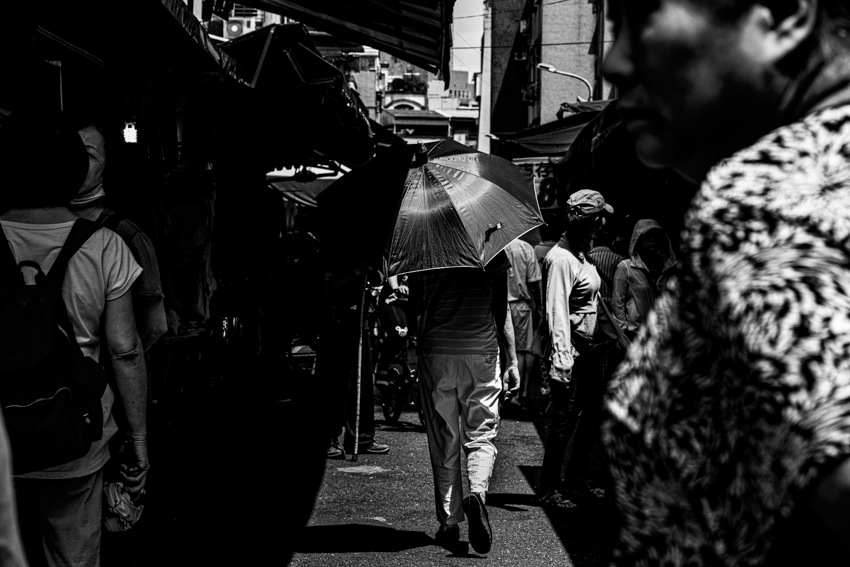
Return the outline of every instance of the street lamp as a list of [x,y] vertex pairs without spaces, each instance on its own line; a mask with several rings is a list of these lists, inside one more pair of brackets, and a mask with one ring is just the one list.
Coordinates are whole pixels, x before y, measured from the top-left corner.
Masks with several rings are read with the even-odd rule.
[[592,100],[593,96],[593,90],[592,86],[588,80],[581,76],[560,70],[550,64],[544,63],[538,63],[536,68],[543,70],[553,73],[562,75],[580,80],[584,83],[588,90],[588,100]]

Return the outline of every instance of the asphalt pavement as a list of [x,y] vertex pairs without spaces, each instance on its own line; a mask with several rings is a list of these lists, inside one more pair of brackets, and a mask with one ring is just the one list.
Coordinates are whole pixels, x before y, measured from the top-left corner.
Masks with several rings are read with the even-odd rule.
[[[547,399],[538,398],[529,402],[530,410],[504,409],[497,443],[498,455],[488,497],[488,507],[494,532],[494,546],[486,556],[477,554],[468,545],[466,523],[461,525],[461,550],[451,552],[437,545],[432,538],[438,525],[434,515],[433,490],[426,436],[415,412],[405,412],[397,424],[388,424],[376,406],[377,440],[390,444],[391,452],[385,455],[359,455],[355,462],[350,455],[344,460],[328,460],[322,486],[306,531],[295,546],[295,553],[290,563],[293,567],[418,566],[475,564],[483,560],[492,565],[517,566],[557,565],[583,567],[599,567],[606,565],[613,535],[613,512],[610,499],[582,504],[575,509],[554,511],[542,508],[536,501],[535,490],[543,454],[542,441],[547,421],[543,413]],[[592,463],[590,477],[592,484],[605,488],[604,467],[597,454]]]
[[[289,564],[295,567],[356,567],[456,565],[485,561],[492,565],[605,567],[614,533],[614,512],[609,496],[566,511],[541,508],[535,494],[543,453],[542,441],[548,421],[545,411],[548,399],[537,395],[529,400],[527,410],[504,408],[496,444],[499,451],[487,501],[494,532],[494,548],[484,557],[467,546],[451,553],[432,540],[438,525],[434,514],[433,491],[426,435],[415,410],[404,412],[397,424],[389,424],[376,404],[377,440],[391,445],[389,455],[361,455],[355,460],[326,460],[324,438],[326,386],[308,373],[294,382],[287,395],[267,390],[253,369],[240,367],[223,381],[210,380],[208,374],[193,372],[199,365],[191,359],[181,366],[173,366],[171,390],[162,390],[150,410],[151,463],[146,508],[140,521],[131,531],[104,535],[103,567],[227,566],[276,567]],[[590,484],[608,489],[602,459],[597,453],[591,463]],[[461,527],[461,542],[468,542],[465,522]],[[539,392],[539,385],[531,383],[528,391]]]

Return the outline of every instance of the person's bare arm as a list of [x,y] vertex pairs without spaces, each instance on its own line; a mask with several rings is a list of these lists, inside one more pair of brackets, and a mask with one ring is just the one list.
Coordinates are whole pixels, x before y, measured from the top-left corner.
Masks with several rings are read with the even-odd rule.
[[518,360],[515,345],[515,339],[511,313],[508,307],[507,295],[507,271],[494,277],[492,308],[496,319],[497,327],[505,353],[506,365],[502,378],[505,385],[505,391],[506,399],[517,393],[520,387],[520,378],[518,368]]
[[167,320],[163,297],[135,295],[133,300],[136,320],[138,324],[140,336],[143,346],[145,353],[167,332]]
[[123,407],[129,428],[128,435],[132,442],[132,453],[129,464],[125,463],[121,467],[127,490],[132,494],[138,493],[144,486],[149,465],[147,450],[147,429],[146,412],[148,384],[143,346],[136,329],[131,293],[126,293],[120,297],[106,302],[105,321],[106,348],[109,361],[112,366],[118,398]]

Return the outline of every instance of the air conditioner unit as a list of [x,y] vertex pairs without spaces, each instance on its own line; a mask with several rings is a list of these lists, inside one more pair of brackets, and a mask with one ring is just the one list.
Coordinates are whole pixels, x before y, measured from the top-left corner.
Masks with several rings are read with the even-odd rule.
[[227,21],[226,30],[226,38],[235,38],[240,36],[249,31],[250,25],[244,19],[232,18]]

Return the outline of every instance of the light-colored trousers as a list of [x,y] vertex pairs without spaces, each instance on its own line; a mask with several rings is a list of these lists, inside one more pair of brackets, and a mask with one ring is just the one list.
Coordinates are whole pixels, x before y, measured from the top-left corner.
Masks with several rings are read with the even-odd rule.
[[462,446],[467,459],[467,474],[471,492],[487,492],[497,451],[493,441],[497,435],[499,423],[499,397],[502,387],[497,353],[485,355],[457,355],[420,353],[418,369],[420,376],[421,398],[426,420],[426,428],[433,474],[436,514],[441,525],[454,525],[464,520],[462,505],[463,491],[460,450]]

